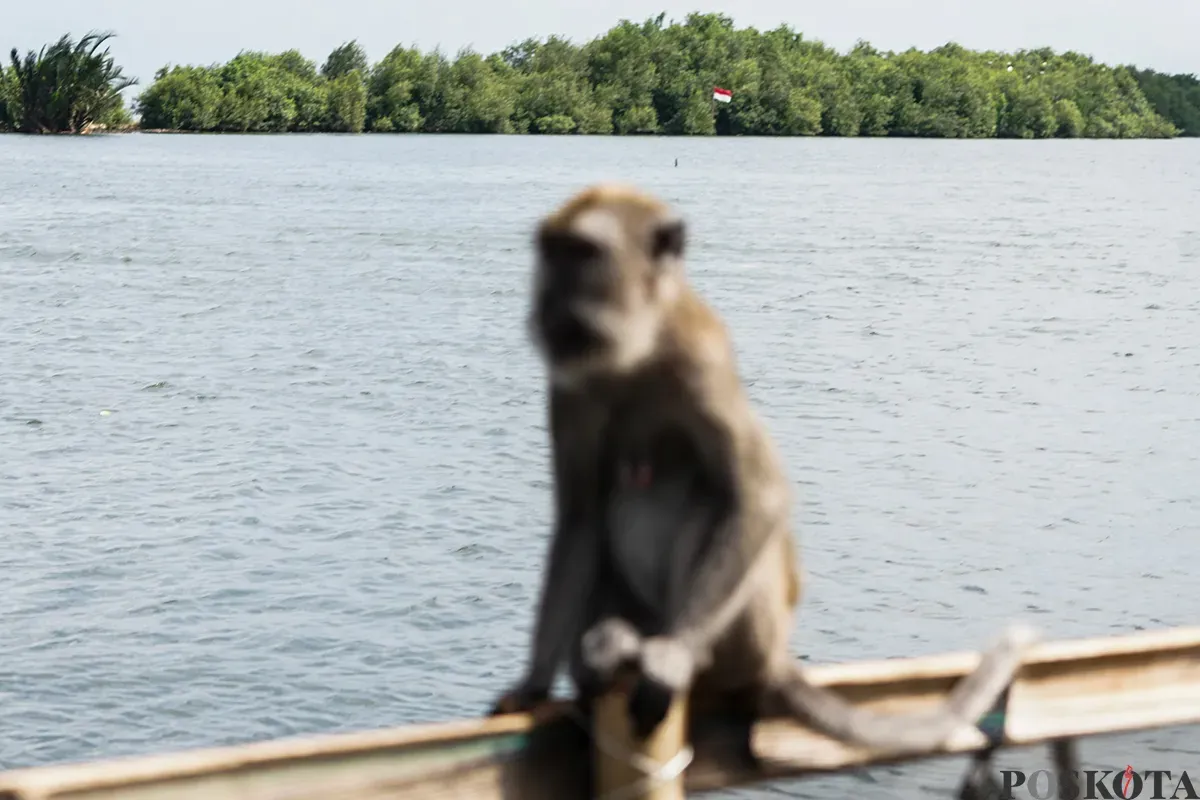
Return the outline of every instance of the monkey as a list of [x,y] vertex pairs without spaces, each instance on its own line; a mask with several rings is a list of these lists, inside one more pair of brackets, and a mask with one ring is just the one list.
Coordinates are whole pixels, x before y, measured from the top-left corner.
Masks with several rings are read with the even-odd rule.
[[792,493],[781,458],[743,386],[731,337],[722,319],[691,285],[683,267],[687,230],[683,217],[660,199],[628,184],[603,183],[584,189],[539,223],[534,234],[535,264],[526,329],[547,371],[547,413],[553,493],[553,522],[528,662],[524,676],[493,704],[491,715],[530,710],[549,698],[551,685],[564,660],[583,709],[627,667],[638,674],[627,706],[636,735],[646,737],[663,721],[675,696],[686,692],[694,710],[749,702],[757,715],[779,709],[852,746],[899,751],[942,746],[951,735],[988,712],[1007,688],[1039,633],[1024,625],[1010,625],[938,708],[928,713],[883,714],[857,708],[832,691],[811,683],[787,649],[802,586],[801,566],[791,527]]

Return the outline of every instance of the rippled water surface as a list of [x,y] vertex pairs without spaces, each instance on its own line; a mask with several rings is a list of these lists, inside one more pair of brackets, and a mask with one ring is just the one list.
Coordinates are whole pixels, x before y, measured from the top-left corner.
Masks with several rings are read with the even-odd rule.
[[[0,137],[0,575],[0,768],[478,715],[521,668],[537,588],[549,511],[541,371],[521,332],[533,221],[588,180],[631,178],[682,206],[692,226],[691,274],[731,325],[752,394],[782,447],[801,502],[795,513],[810,581],[792,646],[817,661],[913,655],[978,646],[1018,615],[1061,637],[1196,623],[1195,560],[1200,544],[1200,142],[985,142],[419,137]],[[950,797],[966,760],[949,760],[808,781],[736,796]],[[1090,741],[1082,753],[1092,766],[1198,770],[1200,735],[1173,730]],[[1042,752],[1007,754],[1005,764],[1030,770],[1046,763]]]

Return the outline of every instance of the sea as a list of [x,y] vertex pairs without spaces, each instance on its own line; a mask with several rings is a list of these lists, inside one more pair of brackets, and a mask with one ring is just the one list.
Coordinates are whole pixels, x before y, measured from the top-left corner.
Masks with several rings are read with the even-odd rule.
[[[1192,570],[1200,538],[1200,141],[1086,141],[134,134],[79,137],[0,136],[0,770],[477,716],[522,672],[551,521],[544,373],[525,334],[535,223],[572,193],[600,179],[633,182],[677,206],[687,220],[690,279],[728,323],[749,394],[780,449],[796,494],[794,522],[807,580],[790,647],[807,665],[982,648],[1011,620],[1034,624],[1047,639],[1101,636],[1196,624],[1200,611]],[[956,757],[713,794],[731,798],[952,798],[970,761]],[[1082,740],[1086,768],[1188,771],[1200,778],[1200,735],[1185,727]],[[994,767],[1032,771],[1049,765],[1044,747],[1001,752]]]

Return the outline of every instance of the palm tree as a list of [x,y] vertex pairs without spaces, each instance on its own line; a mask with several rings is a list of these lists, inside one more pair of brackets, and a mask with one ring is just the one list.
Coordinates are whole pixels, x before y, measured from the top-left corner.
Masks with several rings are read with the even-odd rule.
[[12,69],[7,73],[10,85],[9,114],[16,129],[28,133],[80,132],[122,107],[121,92],[138,81],[124,76],[107,49],[99,50],[114,34],[92,32],[73,43],[69,35],[36,53],[30,50],[22,61],[16,48],[11,51]]

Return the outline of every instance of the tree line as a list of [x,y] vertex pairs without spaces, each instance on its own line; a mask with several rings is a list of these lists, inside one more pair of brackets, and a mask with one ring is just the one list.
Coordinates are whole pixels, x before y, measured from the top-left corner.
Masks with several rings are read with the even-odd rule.
[[[357,41],[338,46],[319,67],[294,49],[280,53],[242,52],[223,65],[163,67],[135,101],[142,129],[203,132],[496,133],[660,135],[889,136],[956,138],[1126,138],[1200,135],[1200,82],[1194,77],[1098,63],[1089,56],[1045,48],[1008,53],[969,50],[953,43],[931,50],[881,51],[862,41],[843,54],[784,25],[767,31],[736,27],[728,15],[696,13],[668,23],[663,14],[638,24],[627,20],[581,46],[561,38],[529,39],[487,56],[465,49],[453,57],[399,45],[373,65]],[[61,112],[72,103],[44,86],[65,72],[39,64],[67,57],[52,48],[19,61],[14,49],[12,69],[0,70],[0,125],[19,130],[78,130],[84,117],[97,124],[122,125],[121,112],[110,101],[128,82],[108,60],[79,79],[78,110]],[[714,103],[714,86],[732,90],[732,103]],[[107,69],[110,92],[95,89]],[[87,52],[106,40],[89,40]],[[67,36],[59,44],[74,52]]]

